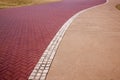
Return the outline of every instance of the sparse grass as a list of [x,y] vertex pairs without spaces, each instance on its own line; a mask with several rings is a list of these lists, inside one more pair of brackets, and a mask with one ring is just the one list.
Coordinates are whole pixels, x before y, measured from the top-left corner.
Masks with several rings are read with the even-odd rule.
[[26,6],[40,4],[47,3],[61,1],[59,0],[0,0],[0,8],[6,8],[17,7]]
[[116,8],[120,10],[120,4],[119,4],[115,6],[117,7]]

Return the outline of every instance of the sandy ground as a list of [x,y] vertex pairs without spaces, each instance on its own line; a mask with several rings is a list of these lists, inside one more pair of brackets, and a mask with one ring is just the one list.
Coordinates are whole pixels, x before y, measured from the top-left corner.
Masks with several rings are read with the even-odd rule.
[[59,47],[54,60],[51,67],[46,80],[120,80],[120,11],[114,7],[119,3],[119,0],[109,0],[109,3],[106,3],[97,7],[90,9],[87,11],[79,15],[73,22],[67,31]]
[[22,0],[24,1],[20,3],[22,4],[18,3],[21,1],[16,2],[14,1],[8,1],[10,0],[6,1],[8,0],[2,1],[0,0],[0,8],[8,8],[19,7],[24,6],[37,5],[49,3],[58,2],[62,0],[33,0],[28,1],[26,0],[27,1]]

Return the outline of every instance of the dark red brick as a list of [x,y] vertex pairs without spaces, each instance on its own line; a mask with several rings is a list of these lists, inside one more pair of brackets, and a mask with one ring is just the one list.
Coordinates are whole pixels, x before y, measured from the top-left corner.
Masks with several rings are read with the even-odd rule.
[[64,23],[73,15],[81,10],[100,4],[105,2],[105,0],[63,0],[63,2],[54,3],[42,5],[33,6],[16,8],[6,9],[1,9],[0,12],[0,80],[27,80],[27,79],[44,51],[54,36]]

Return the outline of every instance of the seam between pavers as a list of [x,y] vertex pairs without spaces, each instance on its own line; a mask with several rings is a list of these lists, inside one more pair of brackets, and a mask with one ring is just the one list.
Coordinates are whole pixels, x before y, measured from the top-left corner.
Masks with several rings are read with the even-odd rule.
[[[61,28],[57,33],[48,46],[44,52],[42,56],[39,60],[37,64],[34,69],[30,75],[28,80],[45,80],[47,76],[49,70],[52,62],[54,58],[58,47],[66,31],[75,18],[80,14],[86,11],[94,8],[99,6],[100,5],[95,5],[97,6],[94,6],[90,8],[83,10],[79,12],[69,19]],[[103,4],[105,4],[109,2],[109,0],[107,0],[106,3]]]

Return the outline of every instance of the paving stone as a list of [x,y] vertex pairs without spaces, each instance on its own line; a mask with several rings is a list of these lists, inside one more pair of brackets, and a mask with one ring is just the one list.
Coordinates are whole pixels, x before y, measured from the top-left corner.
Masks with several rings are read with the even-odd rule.
[[[16,8],[6,9],[1,9],[0,12],[0,58],[0,79],[2,80],[6,79],[7,80],[15,80],[13,79],[20,80],[27,80],[29,76],[33,70],[36,64],[40,61],[39,63],[41,63],[48,53],[45,53],[43,58],[42,55],[49,44],[50,42],[61,27],[70,17],[79,11],[88,7],[94,6],[94,5],[103,3],[106,1],[104,0],[100,0],[94,1],[91,3],[88,1],[83,2],[82,0],[78,0],[77,4],[74,0],[70,0],[68,1],[73,1],[72,3],[69,3],[72,5],[68,5],[68,3],[60,4],[62,3],[48,4],[45,6],[46,5],[33,6]],[[38,70],[40,68],[38,67],[34,69]],[[62,6],[66,7],[64,8],[60,7]],[[53,59],[49,60],[47,61],[53,61],[51,60]],[[51,47],[50,45],[49,49]],[[7,67],[7,68],[5,67],[6,65]],[[65,17],[60,17],[63,16]]]

